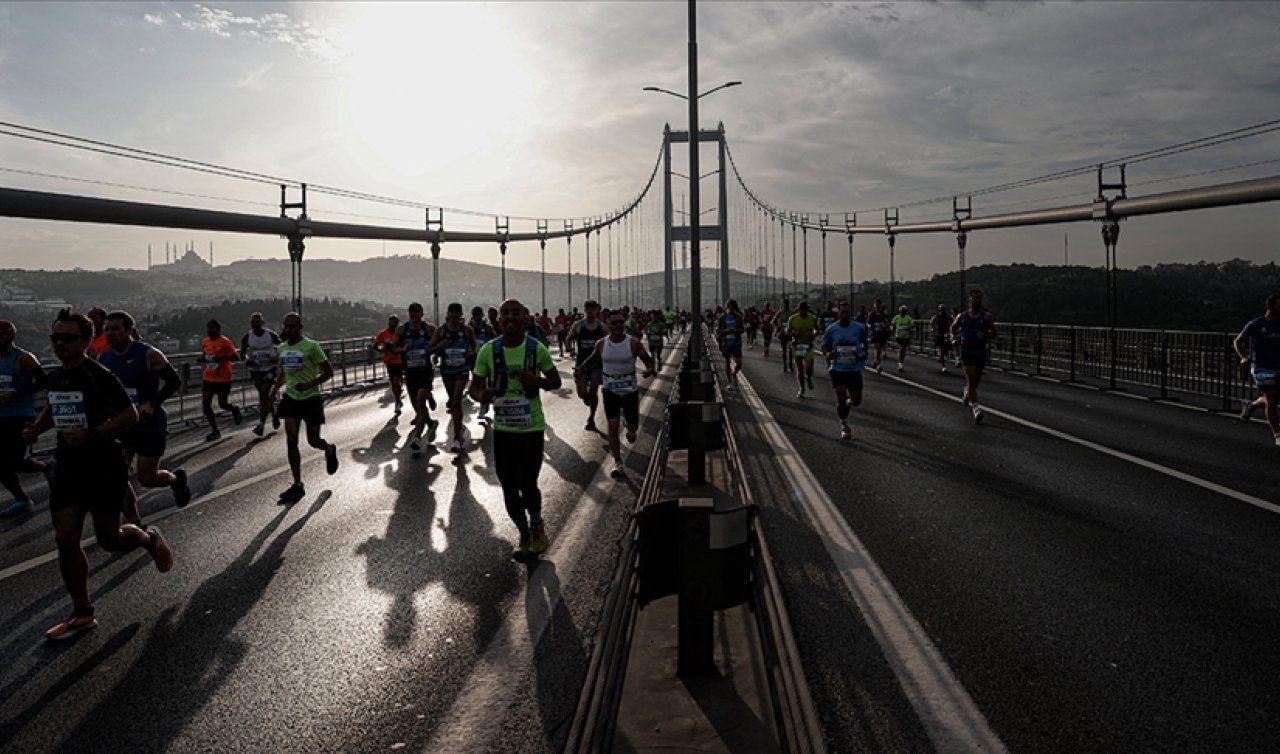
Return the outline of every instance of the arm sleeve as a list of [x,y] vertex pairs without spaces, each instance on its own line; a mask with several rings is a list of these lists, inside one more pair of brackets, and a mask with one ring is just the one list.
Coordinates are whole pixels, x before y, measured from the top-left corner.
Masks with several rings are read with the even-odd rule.
[[171,363],[166,362],[163,368],[159,373],[161,384],[153,400],[157,406],[161,404],[176,393],[180,387],[181,383],[180,377],[174,368]]

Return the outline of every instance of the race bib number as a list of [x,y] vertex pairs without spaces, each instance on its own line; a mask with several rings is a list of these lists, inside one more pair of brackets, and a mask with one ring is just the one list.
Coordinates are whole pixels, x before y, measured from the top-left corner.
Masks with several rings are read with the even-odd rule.
[[838,345],[835,349],[835,363],[841,365],[846,365],[851,366],[856,364],[858,360],[858,350],[857,346],[851,345]]
[[0,375],[0,393],[5,393],[14,392],[13,381],[13,376],[6,374],[4,375]]
[[664,342],[661,337],[650,337],[648,342],[651,348],[658,348],[662,346]]
[[422,368],[428,366],[427,355],[425,349],[414,349],[406,352],[405,357],[406,366],[409,368]]
[[726,346],[732,346],[736,345],[737,341],[737,336],[733,334],[729,334],[724,337],[724,342]]
[[300,351],[292,350],[281,352],[280,357],[281,365],[286,373],[296,373],[302,370],[305,365],[304,354]]
[[1253,376],[1257,385],[1274,385],[1280,377],[1280,371],[1267,369],[1268,370],[1256,369],[1253,370]]
[[444,361],[444,367],[456,368],[465,366],[466,360],[466,348],[450,348],[445,350]]
[[56,430],[83,430],[88,429],[88,421],[83,391],[49,391],[48,396],[48,404]]
[[126,387],[125,389],[131,403],[137,405],[139,402],[137,389],[132,387]]
[[807,357],[810,349],[809,345],[800,344],[795,346],[795,358],[802,358]]
[[275,354],[273,351],[261,351],[254,353],[253,358],[258,367],[265,367],[269,366]]
[[524,396],[508,396],[495,399],[493,405],[496,422],[499,427],[510,429],[527,429],[532,427],[532,407],[528,398]]
[[628,394],[634,392],[637,388],[635,373],[625,375],[604,375],[604,388],[609,391],[615,394]]

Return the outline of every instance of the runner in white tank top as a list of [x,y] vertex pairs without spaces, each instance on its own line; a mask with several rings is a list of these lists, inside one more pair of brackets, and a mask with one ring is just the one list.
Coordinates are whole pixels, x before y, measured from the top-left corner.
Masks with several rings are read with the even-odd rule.
[[625,472],[620,450],[619,425],[624,417],[627,425],[627,442],[635,443],[639,417],[639,395],[635,367],[635,358],[640,358],[647,367],[643,375],[647,379],[654,374],[655,362],[640,340],[627,334],[625,328],[625,319],[620,312],[611,312],[607,322],[609,335],[596,343],[595,354],[602,363],[602,382],[610,448],[614,461],[612,476],[621,477]]

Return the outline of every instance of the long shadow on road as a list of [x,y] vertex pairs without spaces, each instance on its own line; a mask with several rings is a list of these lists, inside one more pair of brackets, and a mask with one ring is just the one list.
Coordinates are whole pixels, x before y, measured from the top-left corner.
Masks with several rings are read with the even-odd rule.
[[272,534],[282,525],[290,510],[284,507],[225,570],[204,582],[194,593],[176,623],[168,612],[157,622],[138,658],[105,697],[87,713],[57,749],[64,751],[97,751],[108,741],[119,751],[160,751],[170,744],[235,671],[249,650],[243,640],[231,638],[236,627],[261,599],[284,561],[284,552],[292,539],[332,496],[325,490],[302,516],[272,539]]

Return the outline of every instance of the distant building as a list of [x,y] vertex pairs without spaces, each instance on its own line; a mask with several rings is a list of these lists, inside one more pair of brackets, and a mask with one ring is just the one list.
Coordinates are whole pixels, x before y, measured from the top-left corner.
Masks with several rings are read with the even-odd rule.
[[184,256],[169,264],[157,264],[152,267],[151,271],[163,271],[181,273],[199,273],[211,270],[213,266],[207,261],[201,257],[192,249],[188,248]]

